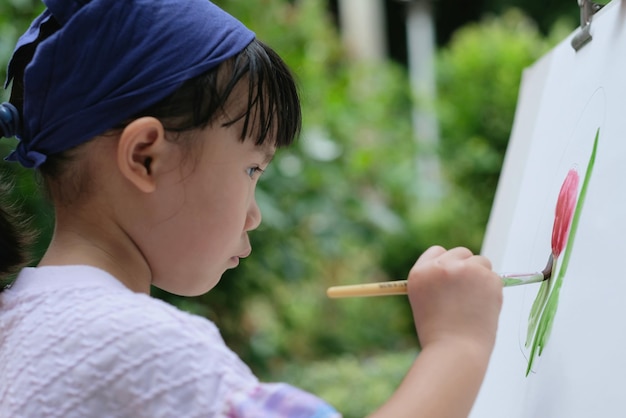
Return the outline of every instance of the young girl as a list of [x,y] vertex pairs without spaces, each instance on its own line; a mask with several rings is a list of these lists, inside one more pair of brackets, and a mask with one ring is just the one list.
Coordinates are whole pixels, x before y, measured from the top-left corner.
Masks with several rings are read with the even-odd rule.
[[[6,137],[17,136],[21,141],[7,159],[38,170],[55,209],[55,231],[46,253],[36,266],[23,268],[12,285],[0,294],[0,417],[338,417],[339,413],[316,397],[285,384],[259,382],[237,356],[226,347],[213,323],[202,317],[192,316],[147,295],[151,284],[178,295],[196,295],[209,291],[225,272],[251,253],[248,235],[262,220],[254,195],[256,182],[278,148],[289,145],[298,134],[301,122],[299,101],[292,76],[281,59],[239,22],[206,0],[44,0],[47,8],[20,39],[9,66],[9,81],[13,82],[10,102],[0,105],[0,133]],[[434,246],[419,258],[409,275],[409,297],[423,349],[395,394],[371,416],[380,417],[460,417],[468,414],[483,377],[493,345],[501,300],[501,285],[488,260],[460,247],[449,251]],[[27,242],[8,208],[0,220],[0,270],[6,275],[24,265]],[[355,402],[361,385],[368,382],[355,382]]]

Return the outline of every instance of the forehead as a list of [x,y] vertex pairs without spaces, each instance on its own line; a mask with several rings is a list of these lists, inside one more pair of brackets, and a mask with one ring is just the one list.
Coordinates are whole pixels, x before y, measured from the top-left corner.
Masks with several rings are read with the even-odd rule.
[[273,158],[276,152],[277,148],[274,141],[266,141],[261,144],[257,145],[255,142],[255,137],[247,137],[245,140],[245,144],[250,147],[252,147],[253,152],[257,153],[262,159],[262,163],[265,164],[269,163]]

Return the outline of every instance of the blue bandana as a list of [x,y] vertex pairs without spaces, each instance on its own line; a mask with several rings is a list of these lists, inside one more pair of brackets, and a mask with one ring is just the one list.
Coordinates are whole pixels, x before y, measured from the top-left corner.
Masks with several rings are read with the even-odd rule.
[[[24,74],[24,101],[22,130],[11,132],[10,126],[19,127],[16,113],[10,104],[0,105],[0,132],[7,136],[17,135],[21,142],[6,160],[19,161],[24,167],[35,168],[45,162],[47,156],[64,151],[87,141],[172,94],[187,80],[204,73],[240,52],[254,39],[254,34],[238,21],[207,0],[43,0],[47,7],[19,40],[8,70],[7,86],[13,78],[15,56],[36,45],[36,51]],[[37,40],[44,26],[57,24],[61,27],[42,41]]]

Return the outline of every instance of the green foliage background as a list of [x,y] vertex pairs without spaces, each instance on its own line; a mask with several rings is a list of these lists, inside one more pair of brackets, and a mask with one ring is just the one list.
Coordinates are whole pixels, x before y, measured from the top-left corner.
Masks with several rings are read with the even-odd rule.
[[[550,36],[543,36],[531,19],[515,8],[459,29],[437,55],[438,101],[432,104],[438,111],[441,133],[440,155],[449,190],[434,213],[418,211],[414,163],[417,151],[411,128],[411,96],[406,69],[393,62],[366,63],[349,60],[324,2],[316,0],[226,0],[217,2],[249,26],[284,57],[299,79],[304,113],[304,128],[301,140],[290,149],[281,151],[261,180],[257,197],[264,215],[263,225],[251,236],[254,254],[235,271],[229,271],[213,291],[198,298],[180,298],[154,289],[154,295],[217,322],[230,346],[265,380],[287,380],[328,399],[348,417],[364,416],[388,397],[416,355],[416,340],[406,297],[345,300],[328,300],[324,290],[331,285],[404,278],[417,256],[430,245],[466,246],[479,251],[513,120],[521,72],[573,29],[571,23],[554,25]],[[41,254],[49,238],[53,222],[49,207],[39,194],[35,176],[15,165],[4,163],[1,169],[16,185],[13,198],[31,215],[41,237],[35,252]],[[0,0],[0,74],[1,78],[16,40],[43,6],[36,0]],[[0,151],[5,156],[15,143],[2,141]],[[360,395],[358,404],[353,403],[356,389]]]

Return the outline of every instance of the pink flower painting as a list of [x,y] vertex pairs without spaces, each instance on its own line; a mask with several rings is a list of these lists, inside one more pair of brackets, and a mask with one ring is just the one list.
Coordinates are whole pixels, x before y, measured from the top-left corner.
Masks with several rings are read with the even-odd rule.
[[570,169],[561,187],[556,206],[554,223],[553,226],[551,244],[552,254],[555,259],[558,258],[565,247],[570,229],[578,194],[579,177],[578,172],[574,169]]
[[536,357],[540,356],[548,341],[557,311],[560,292],[568,267],[579,221],[583,208],[589,183],[594,167],[599,138],[599,129],[597,129],[592,150],[581,187],[579,192],[580,179],[577,170],[573,168],[569,170],[562,184],[557,200],[551,240],[551,256],[552,266],[550,278],[543,281],[530,311],[527,335],[525,346],[530,349],[526,374],[527,376],[532,369]]

